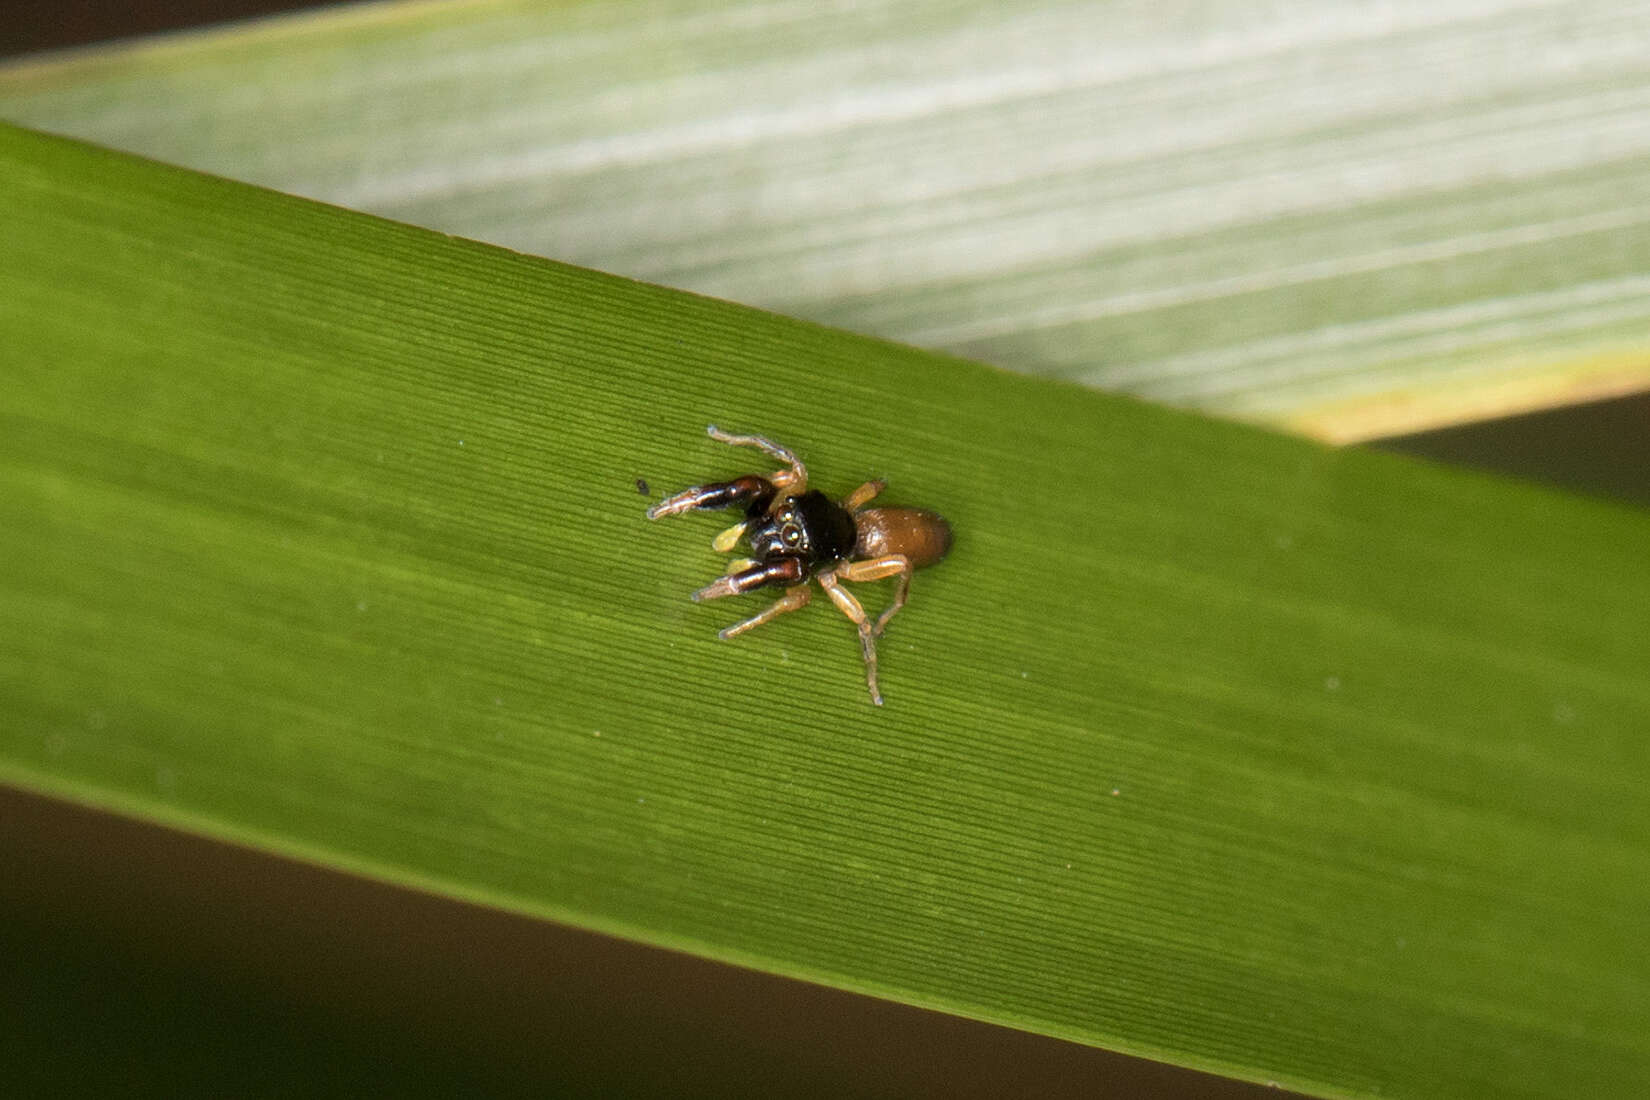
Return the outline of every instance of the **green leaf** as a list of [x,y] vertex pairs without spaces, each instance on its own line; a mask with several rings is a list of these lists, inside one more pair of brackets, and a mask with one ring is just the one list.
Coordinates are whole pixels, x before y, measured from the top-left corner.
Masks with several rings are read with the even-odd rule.
[[993,6],[933,0],[808,5],[757,0],[670,0],[544,4],[485,0],[461,4],[387,4],[27,63],[0,70],[0,116],[416,224],[1042,374],[1344,441],[1650,388],[1650,130],[1639,124],[1650,96],[1650,21],[1615,3],[1530,4],[1517,0],[1406,0],[1378,5],[1225,2],[1175,6],[1047,0]]
[[[23,131],[0,131],[0,326],[6,399],[0,410],[0,776],[14,784],[409,885],[913,1004],[1324,1094],[1567,1096],[1650,1085],[1643,916],[1650,906],[1650,687],[1643,664],[1650,516],[1384,455],[1339,450],[965,363],[476,244]],[[643,496],[767,466],[704,437],[707,421],[768,434],[797,449],[827,492],[886,476],[888,502],[938,508],[956,525],[954,554],[918,578],[881,644],[886,707],[869,706],[852,628],[824,602],[726,644],[714,632],[759,603],[687,601],[721,566],[707,516],[647,523]]]

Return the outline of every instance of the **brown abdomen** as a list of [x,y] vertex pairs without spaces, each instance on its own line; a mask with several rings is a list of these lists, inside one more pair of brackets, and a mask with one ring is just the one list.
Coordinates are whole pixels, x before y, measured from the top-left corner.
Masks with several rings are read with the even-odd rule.
[[920,509],[902,508],[871,508],[854,513],[857,533],[854,558],[864,560],[896,555],[904,555],[915,569],[940,561],[950,549],[953,535],[948,522],[936,513]]

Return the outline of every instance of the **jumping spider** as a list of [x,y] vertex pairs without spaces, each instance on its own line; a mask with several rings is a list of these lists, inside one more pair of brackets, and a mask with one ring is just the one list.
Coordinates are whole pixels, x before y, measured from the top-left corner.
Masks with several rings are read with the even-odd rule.
[[[719,552],[731,553],[742,538],[748,541],[752,557],[733,560],[725,576],[692,594],[693,601],[722,598],[766,587],[784,588],[784,593],[767,609],[719,632],[724,641],[810,603],[810,580],[817,581],[834,605],[858,627],[871,698],[876,705],[884,703],[878,687],[875,640],[907,600],[911,572],[944,558],[953,540],[947,520],[931,511],[907,508],[864,508],[885,486],[881,480],[866,482],[837,504],[817,490],[807,490],[807,470],[791,451],[760,436],[729,434],[712,425],[706,430],[712,438],[731,445],[754,447],[789,467],[767,476],[752,475],[688,488],[647,510],[649,520],[693,510],[713,510],[742,505],[747,518],[716,536],[711,545]],[[898,576],[895,598],[872,624],[859,601],[841,583],[873,581]]]

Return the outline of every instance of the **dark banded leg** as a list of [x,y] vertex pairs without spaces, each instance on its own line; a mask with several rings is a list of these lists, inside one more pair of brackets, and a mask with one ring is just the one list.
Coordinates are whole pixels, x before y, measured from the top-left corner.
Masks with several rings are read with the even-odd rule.
[[[728,481],[698,485],[678,493],[649,508],[646,514],[650,520],[694,510],[717,510],[737,505],[743,506],[749,518],[764,514],[779,495],[794,495],[806,490],[807,472],[800,460],[789,450],[761,436],[728,434],[711,424],[706,431],[712,438],[730,445],[754,447],[789,467],[767,476],[748,475]],[[739,538],[736,533],[718,542],[726,541],[730,544]]]
[[719,578],[711,584],[693,593],[691,598],[696,602],[744,593],[766,586],[786,587],[800,583],[806,578],[806,570],[801,558],[776,558],[766,563],[759,563]]
[[649,520],[693,510],[717,510],[738,505],[755,514],[764,510],[777,494],[778,488],[767,479],[756,475],[748,475],[729,481],[696,486],[675,494],[647,510]]

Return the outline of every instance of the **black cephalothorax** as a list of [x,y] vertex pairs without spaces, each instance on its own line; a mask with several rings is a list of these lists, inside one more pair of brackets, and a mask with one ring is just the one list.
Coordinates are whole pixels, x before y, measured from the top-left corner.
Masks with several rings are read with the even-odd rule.
[[753,558],[764,563],[774,556],[796,556],[802,559],[809,576],[817,566],[846,560],[852,555],[857,537],[853,515],[815,489],[797,496],[782,499],[770,514],[756,516],[747,525],[745,533]]

